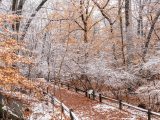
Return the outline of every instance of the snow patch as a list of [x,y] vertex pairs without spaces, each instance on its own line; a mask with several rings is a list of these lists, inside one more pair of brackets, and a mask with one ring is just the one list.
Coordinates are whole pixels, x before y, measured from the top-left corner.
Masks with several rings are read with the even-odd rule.
[[104,104],[97,104],[97,105],[92,107],[98,112],[104,112],[112,110],[115,110],[115,108],[111,106]]
[[45,103],[34,103],[32,108],[32,112],[33,112],[30,117],[29,120],[51,120],[53,115],[53,107],[51,103],[48,103],[48,105]]

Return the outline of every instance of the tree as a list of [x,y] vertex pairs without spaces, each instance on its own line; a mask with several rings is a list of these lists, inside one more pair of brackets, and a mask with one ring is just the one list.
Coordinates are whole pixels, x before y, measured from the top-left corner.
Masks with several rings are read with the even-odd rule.
[[149,32],[147,36],[145,45],[143,55],[143,60],[144,60],[147,53],[150,42],[152,36],[152,32],[153,33],[156,22],[157,22],[160,15],[160,10],[158,10],[155,16],[155,17],[152,22],[151,25]]
[[134,48],[132,30],[133,32],[132,25],[132,13],[131,9],[132,11],[131,6],[131,0],[125,0],[125,32],[126,40],[127,46],[126,44],[127,52],[127,64],[129,67],[132,63],[133,64],[134,57],[133,52],[134,54]]
[[139,10],[138,13],[139,14],[137,22],[138,22],[137,30],[137,34],[141,36],[143,36],[144,35],[143,30],[143,15],[142,14],[144,6],[141,4],[143,4],[142,0],[139,0],[138,3]]
[[[26,0],[19,0],[21,1],[16,0],[12,0],[12,10],[13,14],[20,16],[22,15],[22,10]],[[18,34],[20,27],[20,20],[19,19],[14,22],[16,23],[13,23],[13,31],[16,31]]]
[[30,17],[26,23],[26,24],[22,32],[22,36],[21,36],[20,40],[23,40],[24,39],[30,25],[32,21],[36,15],[37,13],[41,8],[47,1],[48,0],[42,0],[35,10],[31,15]]
[[107,20],[109,22],[111,34],[113,31],[113,24],[117,21],[112,21],[110,17],[104,12],[106,12],[105,9],[109,3],[110,1],[111,0],[107,0],[105,4],[103,4],[105,5],[101,7],[96,0],[92,0],[97,7],[98,7],[102,14]]
[[[17,91],[20,89],[23,89],[27,91],[33,91],[38,93],[34,95],[40,98],[41,93],[40,92],[41,90],[35,87],[37,86],[32,82],[30,81],[22,75],[17,66],[17,64],[31,64],[31,60],[25,56],[19,55],[16,54],[18,50],[28,51],[24,48],[24,45],[17,42],[18,41],[9,36],[12,36],[12,33],[9,32],[5,29],[9,29],[12,25],[12,23],[17,19],[16,16],[4,15],[5,16],[0,16],[0,24],[4,22],[8,25],[8,28],[3,29],[3,26],[0,26],[0,28],[2,31],[0,34],[1,39],[0,42],[0,85],[1,89],[0,93],[4,93],[12,91],[13,92],[20,92],[22,95],[21,91]],[[9,97],[13,97],[11,93]],[[12,20],[13,22],[11,22]]]
[[125,66],[126,62],[125,56],[124,45],[124,39],[123,26],[122,13],[122,4],[121,6],[122,3],[121,2],[123,1],[119,0],[118,4],[118,8],[119,22],[121,34],[121,40],[122,48],[121,46],[122,54],[123,63]]

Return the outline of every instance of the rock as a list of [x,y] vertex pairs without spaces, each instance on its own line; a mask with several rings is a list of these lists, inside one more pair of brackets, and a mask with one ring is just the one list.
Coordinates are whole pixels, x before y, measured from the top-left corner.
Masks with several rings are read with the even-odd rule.
[[2,110],[3,105],[1,103],[0,106],[0,118],[3,118],[3,108]]
[[0,118],[3,118],[3,111],[2,106],[3,108],[2,101],[3,97],[4,96],[0,95]]

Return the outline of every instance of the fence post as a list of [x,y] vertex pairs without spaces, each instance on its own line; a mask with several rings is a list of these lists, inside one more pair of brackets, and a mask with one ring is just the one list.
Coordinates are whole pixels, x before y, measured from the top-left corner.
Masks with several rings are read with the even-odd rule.
[[61,87],[63,87],[63,83],[59,83],[61,84]]
[[69,91],[70,88],[69,83],[67,85]]
[[93,100],[95,100],[95,91],[93,89]]
[[29,91],[30,95],[32,92],[32,90],[30,88]]
[[77,86],[76,88],[75,86],[75,91],[78,92]]
[[99,102],[102,102],[102,94],[99,94]]
[[88,97],[87,92],[86,90],[85,92],[85,96]]
[[70,112],[70,116],[71,120],[74,120],[73,115],[72,116],[73,109],[69,109],[71,110],[68,112]]
[[53,110],[54,112],[55,101],[54,103],[54,98],[51,98],[51,102],[53,105]]
[[62,103],[61,106],[61,112],[64,113],[64,109]]
[[122,110],[122,100],[120,98],[119,103],[119,109]]
[[149,107],[148,112],[148,120],[151,120],[151,109]]
[[92,95],[88,94],[89,99],[92,97],[90,96]]
[[55,101],[54,103],[54,98],[50,98],[52,99],[51,102],[54,106]]
[[49,87],[47,85],[47,90],[46,90],[48,94],[49,90]]

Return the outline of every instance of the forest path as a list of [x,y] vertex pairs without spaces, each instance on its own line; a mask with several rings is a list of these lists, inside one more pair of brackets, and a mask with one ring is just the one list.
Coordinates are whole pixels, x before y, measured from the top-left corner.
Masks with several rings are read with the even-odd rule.
[[75,91],[71,90],[67,90],[67,88],[60,88],[56,87],[55,91],[55,96],[60,100],[67,106],[70,108],[72,108],[74,112],[80,119],[81,120],[148,120],[145,118],[143,118],[139,116],[131,114],[130,112],[122,110],[120,110],[117,108],[112,106],[105,103],[106,104],[97,102],[99,101],[88,99],[90,98],[85,97],[85,95],[80,93],[76,93]]

